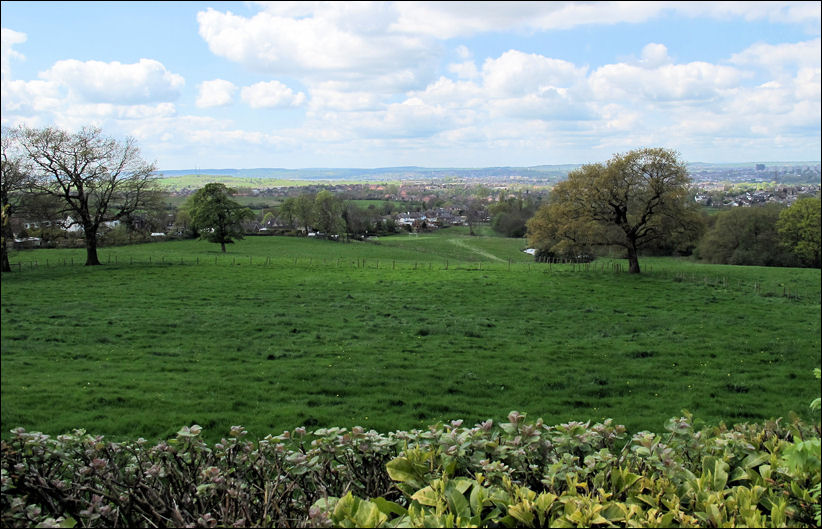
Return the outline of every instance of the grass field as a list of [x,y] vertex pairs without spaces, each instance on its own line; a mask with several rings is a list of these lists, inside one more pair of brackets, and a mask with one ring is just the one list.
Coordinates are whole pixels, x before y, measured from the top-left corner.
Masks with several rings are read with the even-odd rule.
[[646,272],[638,276],[613,271],[615,261],[599,260],[586,266],[538,264],[521,251],[525,241],[489,236],[469,237],[464,229],[452,228],[432,235],[382,237],[377,243],[342,243],[278,237],[248,237],[221,255],[217,245],[201,241],[180,241],[101,249],[102,267],[83,267],[84,250],[39,250],[12,253],[15,273],[2,275],[2,428],[4,439],[13,426],[57,434],[79,427],[113,438],[159,438],[173,435],[182,425],[201,424],[208,439],[217,439],[238,423],[258,437],[299,426],[361,425],[383,431],[418,428],[440,420],[502,418],[513,408],[553,423],[611,417],[633,430],[659,430],[666,419],[686,408],[706,423],[752,421],[785,415],[792,410],[804,415],[817,390],[811,371],[820,365],[820,271],[721,266],[661,258],[640,260]]
[[240,190],[259,188],[288,187],[305,186],[329,183],[327,182],[302,180],[291,180],[272,178],[239,177],[227,175],[212,175],[190,174],[178,176],[168,176],[157,179],[158,183],[163,190],[175,191],[187,188],[198,189],[209,183],[223,183],[228,187]]

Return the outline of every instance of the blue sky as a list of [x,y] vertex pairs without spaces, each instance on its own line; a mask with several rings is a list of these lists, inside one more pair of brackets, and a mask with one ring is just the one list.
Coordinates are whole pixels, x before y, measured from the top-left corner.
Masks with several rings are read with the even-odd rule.
[[647,145],[674,148],[689,162],[801,161],[820,160],[820,2],[36,2],[2,1],[2,125],[55,126],[71,130],[93,124],[115,137],[135,136],[146,159],[165,169],[283,167],[378,167],[408,165],[443,167],[523,166],[604,161],[616,153]]

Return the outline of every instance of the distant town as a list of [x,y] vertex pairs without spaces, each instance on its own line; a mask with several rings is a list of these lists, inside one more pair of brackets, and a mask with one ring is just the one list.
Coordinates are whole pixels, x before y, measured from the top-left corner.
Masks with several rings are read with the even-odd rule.
[[[417,204],[417,209],[426,204],[465,197],[467,188],[474,188],[473,196],[480,196],[491,203],[523,193],[544,196],[553,185],[566,178],[568,173],[580,165],[557,165],[522,168],[505,167],[466,169],[433,169],[413,167],[374,169],[235,169],[164,171],[164,181],[195,174],[203,181],[225,178],[243,196],[280,199],[326,189],[347,199],[396,201]],[[822,181],[822,162],[784,162],[778,163],[720,164],[695,163],[687,165],[694,184],[695,201],[710,207],[728,207],[758,205],[773,202],[789,205],[799,197],[818,195]],[[175,196],[187,196],[201,186],[190,183],[186,185],[167,185],[167,189]]]
[[[444,182],[452,184],[477,183],[498,184],[502,183],[538,186],[551,185],[564,179],[571,170],[578,168],[582,164],[564,164],[527,167],[445,168],[401,167],[366,169],[347,168],[297,169],[266,168],[244,169],[205,169],[163,170],[159,172],[163,179],[194,175],[205,177],[215,176],[260,180],[273,179],[299,181],[315,181],[327,183],[351,181],[369,182],[406,183]],[[818,184],[822,182],[822,161],[803,162],[731,163],[724,164],[694,163],[687,164],[689,172],[694,182],[702,186],[721,186],[734,183],[757,183]]]

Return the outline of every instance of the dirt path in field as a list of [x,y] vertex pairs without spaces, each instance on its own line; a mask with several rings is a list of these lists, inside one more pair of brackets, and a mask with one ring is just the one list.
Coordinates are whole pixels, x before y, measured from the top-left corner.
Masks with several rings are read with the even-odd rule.
[[492,260],[496,261],[505,262],[505,260],[498,257],[488,252],[472,246],[462,239],[455,238],[448,241],[455,245]]

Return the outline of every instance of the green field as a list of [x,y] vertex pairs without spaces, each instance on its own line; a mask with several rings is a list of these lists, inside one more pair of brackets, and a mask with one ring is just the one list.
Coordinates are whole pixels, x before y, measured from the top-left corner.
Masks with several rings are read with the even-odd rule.
[[329,183],[325,181],[291,180],[275,178],[253,177],[241,177],[226,175],[212,175],[190,174],[178,176],[169,176],[158,178],[157,182],[162,189],[169,191],[177,191],[187,188],[198,189],[209,183],[222,183],[231,188],[238,189],[244,189],[283,187],[291,187],[315,185]]
[[182,425],[201,424],[208,439],[216,440],[238,423],[258,437],[299,426],[363,425],[383,432],[423,427],[436,421],[462,418],[468,423],[505,415],[514,408],[551,423],[611,417],[633,430],[659,430],[666,419],[686,408],[706,423],[753,421],[807,411],[807,403],[817,395],[811,369],[820,366],[820,274],[818,270],[717,266],[664,258],[640,260],[646,273],[636,276],[614,271],[615,260],[598,260],[588,265],[538,264],[521,251],[526,242],[490,236],[470,237],[459,227],[437,233],[386,237],[372,243],[339,243],[287,237],[250,237],[229,246],[229,254],[219,254],[219,246],[201,241],[180,241],[101,249],[101,267],[83,267],[84,250],[37,250],[12,253],[14,273],[2,275],[2,432],[18,426],[57,435],[77,427],[115,439],[171,437]]

